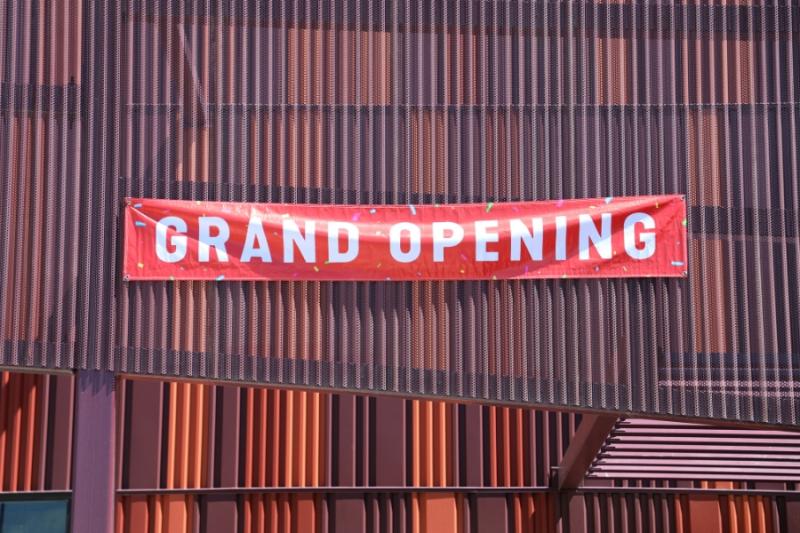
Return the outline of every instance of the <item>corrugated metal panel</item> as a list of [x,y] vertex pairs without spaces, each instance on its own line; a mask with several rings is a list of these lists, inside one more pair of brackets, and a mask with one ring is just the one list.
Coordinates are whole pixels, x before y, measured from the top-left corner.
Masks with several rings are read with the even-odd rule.
[[[285,0],[181,3],[168,0],[101,3],[72,0],[58,4],[4,1],[0,6],[0,254],[0,316],[3,363],[90,368],[365,390],[797,424],[800,323],[792,317],[800,307],[797,131],[800,11],[794,2],[724,4],[487,1],[397,2]],[[427,283],[122,283],[118,270],[118,215],[124,195],[258,201],[420,203],[555,198],[686,192],[690,205],[690,280],[643,280]]]
[[[120,496],[116,508],[117,532],[278,531],[654,531],[791,531],[800,518],[800,501],[791,493],[768,495],[763,490],[792,489],[790,485],[695,481],[696,488],[715,489],[717,493],[675,494],[675,482],[627,482],[631,489],[592,487],[576,492],[559,493],[545,489],[550,466],[558,463],[578,420],[573,416],[522,409],[469,406],[437,402],[186,383],[126,380],[121,383],[118,410]],[[3,492],[70,490],[73,377],[3,372],[0,376],[0,478]],[[753,493],[723,494],[730,489],[750,489]],[[188,493],[169,493],[169,489],[186,489]]]
[[432,487],[547,487],[551,468],[559,463],[580,416],[515,408],[470,406],[434,401],[268,389],[194,383],[123,380],[121,387],[123,402],[119,415],[121,447],[119,480],[121,488],[288,487],[339,486]]
[[1,371],[0,376],[0,492],[51,491],[66,491],[71,489],[73,393],[73,380],[71,376],[16,373]]
[[[632,494],[613,495],[587,493],[557,499],[547,494],[525,495],[504,494],[492,495],[355,495],[336,497],[324,494],[244,496],[199,496],[123,497],[118,504],[118,533],[147,533],[157,531],[168,533],[187,533],[203,527],[216,531],[263,531],[432,532],[438,533],[471,531],[512,532],[518,533],[579,531],[608,533],[630,531],[715,533],[735,530],[761,533],[792,530],[785,502],[762,497],[672,496]],[[410,509],[419,508],[422,517],[418,523],[409,519]],[[344,516],[331,510],[337,506],[349,514],[355,509],[361,512]]]
[[[118,478],[122,490],[138,489],[141,494],[121,496],[117,508],[118,531],[189,531],[200,523],[217,530],[241,530],[442,531],[484,521],[502,526],[501,518],[518,531],[530,531],[537,495],[522,493],[470,494],[464,489],[487,487],[547,487],[550,467],[558,464],[576,423],[576,416],[513,408],[468,406],[440,402],[190,383],[126,380],[121,383],[122,401],[119,418],[121,441]],[[230,489],[219,494],[146,494],[164,489],[210,489]],[[317,488],[308,493],[286,494],[291,487]],[[416,493],[414,487],[439,487],[435,493]],[[535,519],[546,524],[547,512],[542,512]],[[352,487],[355,493],[338,489]]]
[[[412,532],[481,531],[672,531],[700,532],[789,530],[800,516],[800,501],[790,493],[766,495],[768,489],[792,490],[793,485],[670,481],[651,482],[617,481],[617,488],[589,486],[579,491],[559,492],[548,488],[550,468],[558,464],[579,421],[572,415],[502,407],[465,406],[452,403],[171,382],[123,380],[118,416],[120,436],[120,486],[116,514],[118,532],[261,531],[388,531]],[[760,492],[722,494],[730,489],[748,489]],[[717,493],[692,492],[692,488],[717,489]],[[670,492],[682,487],[690,493]]]
[[[639,531],[710,532],[751,531],[756,532],[791,531],[796,519],[795,503],[790,503],[783,499],[758,495],[722,496],[697,493],[689,495],[635,494],[620,494],[586,493],[578,496],[567,497],[561,506],[569,506],[569,513],[565,513],[565,530],[578,531]],[[720,486],[716,488],[733,488]]]
[[[379,494],[358,494],[341,496],[326,494],[274,494],[251,496],[207,496],[125,497],[119,500],[117,532],[146,533],[157,531],[168,533],[196,531],[198,527],[216,531],[268,532],[289,531],[315,532],[320,531],[373,532],[453,532],[470,531],[517,532],[554,531],[552,518],[547,515],[548,495],[501,494],[496,496],[437,494],[412,494],[403,495]],[[418,513],[419,519],[411,519],[412,510]],[[539,505],[544,509],[540,516]]]
[[4,2],[0,3],[0,182],[0,326],[2,330],[2,360],[10,364],[59,366],[68,367],[73,364],[76,338],[76,294],[74,280],[79,271],[77,246],[80,184],[80,120],[78,112],[81,52],[81,2],[73,1],[36,5],[31,2]]
[[606,439],[587,473],[588,478],[633,479],[662,479],[750,481],[772,481],[785,484],[800,482],[800,431],[756,430],[732,426],[685,423],[639,419],[621,419]]

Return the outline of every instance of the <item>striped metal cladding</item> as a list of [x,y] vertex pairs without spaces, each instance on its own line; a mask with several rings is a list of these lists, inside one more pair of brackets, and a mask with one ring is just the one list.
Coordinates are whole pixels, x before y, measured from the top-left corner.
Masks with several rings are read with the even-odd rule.
[[40,374],[25,374],[2,371],[0,375],[0,492],[67,491],[71,489],[71,456],[74,384],[72,377],[67,375],[51,376]]
[[580,415],[551,413],[521,408],[453,404],[437,401],[265,389],[195,383],[125,380],[119,389],[122,397],[119,416],[121,448],[119,482],[122,489],[160,488],[177,489],[212,487],[312,487],[316,486],[397,487],[548,487],[551,468],[559,464]]
[[[500,533],[569,532],[609,532],[642,531],[680,533],[709,533],[733,531],[771,532],[795,530],[799,520],[798,503],[758,496],[683,496],[640,494],[608,494],[587,492],[558,498],[549,494],[443,495],[410,494],[404,495],[376,494],[335,495],[323,493],[298,495],[292,494],[201,496],[130,496],[120,498],[117,505],[117,533],[181,533],[200,530],[254,532],[258,531],[349,532],[357,531],[394,533],[491,531]],[[419,509],[419,521],[413,521],[410,517],[414,509]]]
[[[800,308],[797,131],[800,12],[795,2],[676,3],[559,1],[335,2],[297,0],[210,2],[23,2],[0,0],[0,324],[3,334],[0,364],[78,368],[469,399],[798,424],[800,322],[793,317]],[[579,280],[441,283],[122,283],[119,272],[119,215],[123,196],[256,201],[417,203],[587,197],[684,192],[689,200],[690,280]]]
[[588,478],[627,479],[688,479],[752,481],[800,482],[800,432],[771,430],[756,431],[733,426],[697,424],[639,419],[620,419],[608,436],[586,474]]
[[[562,493],[546,488],[549,467],[558,463],[578,423],[576,415],[504,407],[466,406],[442,402],[174,382],[119,380],[116,406],[118,443],[117,464],[119,485],[115,511],[117,532],[270,531],[645,531],[794,531],[800,523],[800,501],[793,491],[793,483],[671,482],[624,481]],[[68,492],[72,488],[71,461],[74,379],[67,375],[52,376],[3,372],[0,379],[0,441],[4,443],[1,498],[40,498],[43,490]],[[452,421],[458,443],[453,444],[436,429],[440,419]],[[515,451],[517,435],[528,435],[521,454]],[[754,437],[765,433],[749,430]]]
[[[578,416],[518,408],[465,405],[432,401],[265,389],[235,386],[128,379],[121,382],[118,418],[120,440],[117,511],[117,532],[251,531],[671,531],[730,531],[734,526],[751,531],[790,531],[800,518],[800,502],[792,492],[768,495],[769,490],[794,491],[794,483],[753,483],[668,481],[648,482],[619,480],[613,493],[611,482],[596,481],[580,490],[559,493],[549,489],[550,468],[559,464],[579,421]],[[691,487],[716,489],[718,493],[670,493]],[[739,430],[757,439],[763,431]],[[739,488],[753,492],[724,494],[725,490]]]
[[[468,406],[432,401],[190,383],[124,380],[119,388],[122,397],[119,418],[121,439],[117,531],[192,531],[201,523],[210,531],[444,531],[506,524],[515,531],[547,530],[552,518],[545,494],[531,494],[530,486],[546,489],[550,468],[559,462],[576,423],[576,416],[513,408]],[[159,493],[171,489],[195,489],[197,494]],[[516,487],[523,492],[503,493],[503,487]],[[479,494],[484,489],[501,488],[490,494]],[[293,494],[291,490],[304,488],[310,492]],[[219,492],[203,494],[204,489]]]

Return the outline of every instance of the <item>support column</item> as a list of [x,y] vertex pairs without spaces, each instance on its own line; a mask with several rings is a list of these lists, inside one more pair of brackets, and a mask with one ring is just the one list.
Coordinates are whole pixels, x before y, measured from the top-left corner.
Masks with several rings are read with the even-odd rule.
[[71,531],[91,533],[106,533],[114,530],[115,482],[115,376],[112,372],[80,370],[76,372],[75,423],[73,445],[73,487],[71,521]]
[[576,431],[573,436],[558,468],[557,487],[561,490],[577,488],[583,481],[585,474],[607,437],[614,427],[617,417],[613,415],[606,415],[584,414]]

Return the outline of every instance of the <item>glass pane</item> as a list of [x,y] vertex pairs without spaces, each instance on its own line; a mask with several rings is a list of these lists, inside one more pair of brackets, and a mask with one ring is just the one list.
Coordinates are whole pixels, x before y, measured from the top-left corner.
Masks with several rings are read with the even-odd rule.
[[0,533],[66,533],[68,529],[68,500],[45,500],[43,501],[12,501],[0,502]]

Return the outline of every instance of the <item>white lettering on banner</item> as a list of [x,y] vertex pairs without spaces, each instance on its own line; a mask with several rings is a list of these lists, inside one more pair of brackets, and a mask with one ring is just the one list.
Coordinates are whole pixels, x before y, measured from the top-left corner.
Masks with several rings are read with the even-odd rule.
[[463,240],[464,234],[464,230],[462,226],[453,222],[445,221],[447,222],[432,222],[433,253],[433,262],[444,262],[444,249],[457,246]]
[[296,222],[290,218],[283,221],[283,239],[284,263],[294,263],[294,247],[297,247],[306,263],[314,263],[316,259],[315,234],[315,220],[305,220],[305,235],[301,234],[300,230]]
[[[272,262],[271,255],[267,239],[262,222],[258,217],[251,217],[248,224],[247,232],[241,258],[241,262],[250,262],[253,257],[259,258],[263,262]],[[253,246],[258,243],[258,246]]]
[[188,228],[186,223],[182,218],[174,216],[169,216],[163,218],[156,223],[156,254],[159,260],[168,263],[172,263],[180,261],[185,257],[187,250],[187,237],[184,235],[174,235],[170,240],[170,244],[174,249],[171,253],[167,248],[167,239],[168,229],[172,228],[177,232],[186,233]]
[[[550,218],[532,217],[529,225],[519,218],[480,220],[473,221],[470,236],[474,241],[474,261],[479,262],[498,262],[506,252],[510,261],[543,261],[546,219],[555,230],[549,241],[555,261],[568,261],[568,244],[577,241],[578,258],[584,261],[591,260],[591,247],[604,260],[613,259],[612,230],[612,213],[594,215],[580,213],[571,218],[561,215]],[[188,223],[178,216],[166,216],[155,223],[155,256],[164,263],[174,263],[184,260],[188,252]],[[654,256],[656,249],[656,220],[647,213],[635,212],[625,217],[622,237],[625,253],[633,259],[644,260]],[[212,262],[212,248],[219,262],[229,262],[227,246],[231,233],[229,221],[217,216],[198,216],[197,257],[200,262]],[[303,231],[294,219],[284,218],[282,223],[283,263],[294,263],[296,248],[305,263],[316,263],[316,220],[303,220]],[[327,258],[329,263],[347,263],[357,260],[360,249],[360,229],[357,224],[341,221],[321,222],[327,226]],[[418,260],[422,252],[422,227],[410,222],[400,222],[392,225],[388,233],[389,249],[392,258],[399,263],[408,263]],[[260,216],[253,214],[248,221],[240,257],[241,263],[256,261],[271,263],[270,239]],[[450,221],[434,221],[429,223],[433,262],[445,262],[445,250],[460,246],[467,234],[464,225]],[[527,255],[523,259],[523,245]]]
[[[357,257],[359,250],[359,231],[357,226],[351,223],[345,222],[328,222],[328,248],[329,262],[334,263],[345,263],[353,261]],[[347,235],[348,249],[343,253],[339,248],[339,234],[343,229]]]
[[528,231],[528,227],[519,219],[510,219],[511,247],[510,254],[513,261],[521,261],[521,243],[524,243],[532,260],[542,261],[543,236],[544,230],[543,218],[531,218],[532,227],[532,231]]
[[[214,216],[200,216],[199,221],[198,250],[198,260],[201,262],[210,262],[210,248],[215,248],[218,262],[228,262],[228,255],[226,249],[226,243],[230,236],[230,229],[228,224],[223,218]],[[212,236],[211,231],[212,227],[216,230],[216,234]]]
[[556,239],[555,260],[563,261],[567,259],[566,251],[567,227],[567,217],[563,216],[555,216],[556,235]]
[[601,215],[601,228],[599,233],[591,216],[586,214],[579,215],[579,260],[589,260],[590,256],[589,243],[592,242],[600,257],[604,259],[611,259],[613,254],[611,239],[611,214],[605,213]]
[[637,212],[630,215],[625,219],[624,226],[624,246],[627,254],[632,258],[638,260],[642,260],[650,258],[655,252],[656,248],[656,242],[655,233],[642,231],[639,235],[640,242],[645,245],[641,249],[637,247],[635,226],[641,223],[644,229],[653,230],[656,226],[655,220],[649,214]]
[[487,243],[495,243],[499,241],[499,233],[487,231],[491,228],[497,228],[498,224],[498,220],[485,220],[474,222],[475,234],[476,261],[483,262],[493,262],[498,261],[499,257],[498,251],[487,251]]
[[[393,225],[390,229],[390,252],[392,257],[397,261],[401,263],[408,263],[414,261],[419,257],[421,250],[421,230],[417,225],[407,222],[402,222]],[[410,242],[410,246],[408,252],[403,252],[401,242],[402,236],[405,231],[409,234]]]

